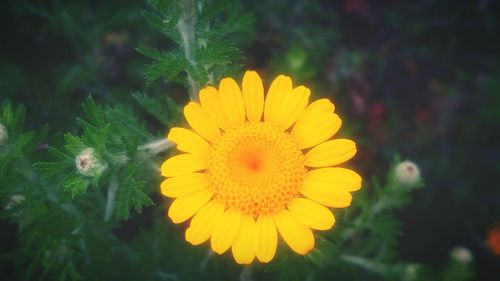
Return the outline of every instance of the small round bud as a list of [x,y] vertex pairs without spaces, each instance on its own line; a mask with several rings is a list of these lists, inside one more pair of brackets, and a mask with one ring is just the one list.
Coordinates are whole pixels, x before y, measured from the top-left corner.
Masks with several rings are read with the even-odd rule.
[[5,207],[6,211],[7,210],[11,209],[18,205],[23,203],[25,200],[25,196],[20,194],[18,194],[11,196],[9,203]]
[[418,272],[420,269],[420,265],[416,264],[409,264],[404,267],[403,276],[402,280],[406,281],[410,281],[417,280],[418,278]]
[[420,171],[417,165],[414,163],[410,161],[403,161],[396,166],[395,171],[396,180],[401,183],[403,184],[412,185],[416,183],[417,183],[420,178]]
[[451,252],[450,251],[450,256],[452,259],[464,264],[468,264],[468,263],[472,262],[473,258],[472,254],[470,250],[466,248],[461,246],[456,246],[458,247],[453,248]]
[[0,145],[4,144],[7,141],[8,137],[8,131],[6,127],[1,123],[0,124]]
[[100,161],[96,156],[94,148],[86,148],[79,153],[75,158],[75,164],[79,173],[85,176],[91,177],[101,175],[107,167],[107,163]]

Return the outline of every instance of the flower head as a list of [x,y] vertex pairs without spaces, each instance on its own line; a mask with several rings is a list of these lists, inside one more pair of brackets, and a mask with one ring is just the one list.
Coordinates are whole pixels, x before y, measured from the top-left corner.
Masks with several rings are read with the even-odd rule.
[[100,161],[96,156],[95,150],[92,148],[86,148],[79,153],[75,158],[75,164],[78,172],[82,175],[92,177],[101,175],[107,167],[107,163]]
[[420,177],[420,171],[418,167],[414,162],[408,161],[403,161],[396,166],[395,170],[396,180],[400,183],[408,185],[413,185],[419,181]]
[[6,210],[9,210],[23,203],[24,203],[25,199],[26,199],[24,195],[20,194],[14,194],[16,195],[12,195],[9,202],[5,207]]
[[469,249],[462,246],[458,246],[454,248],[453,248],[451,252],[450,253],[451,258],[461,263],[466,264],[472,262],[473,258],[471,251]]
[[251,263],[255,258],[262,262],[270,262],[276,253],[278,233],[294,252],[304,255],[314,248],[314,236],[312,230],[328,230],[335,224],[334,214],[327,207],[340,208],[349,206],[352,198],[350,192],[361,188],[361,177],[355,172],[346,168],[332,167],[348,160],[356,154],[356,147],[353,141],[345,139],[331,139],[341,126],[341,120],[334,112],[334,106],[328,99],[321,99],[309,104],[310,90],[304,86],[292,87],[292,79],[281,74],[271,83],[265,99],[262,80],[256,72],[248,71],[244,76],[241,89],[233,79],[224,77],[217,88],[209,86],[199,92],[200,102],[190,102],[184,108],[184,115],[192,130],[177,127],[170,130],[168,137],[183,153],[167,159],[161,167],[161,174],[167,178],[161,185],[162,194],[175,199],[169,209],[168,215],[174,223],[181,223],[191,219],[185,235],[186,240],[195,246],[210,240],[212,251],[221,254],[231,248],[235,261],[241,264]]

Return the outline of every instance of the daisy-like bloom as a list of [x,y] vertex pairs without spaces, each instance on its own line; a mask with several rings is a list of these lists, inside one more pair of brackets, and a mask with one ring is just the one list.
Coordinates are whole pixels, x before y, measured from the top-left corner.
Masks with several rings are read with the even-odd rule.
[[208,86],[199,92],[199,102],[189,102],[184,108],[184,116],[192,129],[173,127],[168,134],[168,139],[176,144],[178,149],[184,153],[171,157],[162,164],[161,173],[166,179],[160,187],[164,195],[175,199],[168,210],[168,215],[174,223],[181,223],[191,219],[185,234],[186,240],[195,246],[210,240],[212,250],[220,255],[231,248],[236,263],[249,264],[256,258],[265,263],[273,260],[278,242],[278,233],[294,252],[304,255],[314,248],[315,240],[312,230],[328,230],[335,224],[333,213],[327,207],[340,208],[349,206],[352,199],[350,192],[361,188],[361,177],[352,170],[333,166],[343,163],[355,155],[356,147],[353,141],[345,139],[331,139],[341,126],[341,120],[334,112],[334,106],[328,99],[321,99],[309,104],[310,90],[304,86],[292,87],[292,79],[281,74],[271,83],[265,99],[262,80],[255,71],[247,71],[244,76],[241,89],[232,78],[223,78],[218,88]]

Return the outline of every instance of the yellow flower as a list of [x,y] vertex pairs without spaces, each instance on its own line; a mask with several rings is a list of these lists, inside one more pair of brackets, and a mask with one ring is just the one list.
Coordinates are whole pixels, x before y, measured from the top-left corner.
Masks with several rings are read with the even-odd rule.
[[177,127],[170,130],[168,139],[177,144],[177,148],[185,153],[171,157],[161,165],[161,174],[167,178],[160,187],[164,195],[175,199],[167,212],[173,223],[182,223],[192,218],[185,234],[186,240],[194,245],[199,245],[210,239],[211,247],[216,253],[222,254],[230,248],[237,263],[250,264],[255,258],[266,263],[273,259],[277,247],[278,233],[294,252],[304,255],[314,248],[315,241],[312,230],[328,230],[335,224],[335,217],[327,207],[340,208],[349,206],[352,199],[350,192],[361,188],[361,177],[355,172],[346,168],[332,167],[348,160],[356,154],[356,147],[353,141],[345,139],[329,140],[341,127],[341,119],[334,112],[334,105],[327,99],[321,99],[309,104],[310,90],[304,86],[292,87],[292,79],[281,74],[271,84],[265,100],[262,80],[255,71],[247,71],[244,76],[241,89],[232,78],[223,78],[218,89],[208,86],[199,92],[199,102],[189,102],[184,108],[184,115],[192,130]]

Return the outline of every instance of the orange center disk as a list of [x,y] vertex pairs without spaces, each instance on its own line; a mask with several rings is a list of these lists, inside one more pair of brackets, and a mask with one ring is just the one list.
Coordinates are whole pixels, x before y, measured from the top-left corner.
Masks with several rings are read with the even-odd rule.
[[281,210],[296,196],[305,176],[304,156],[302,152],[289,134],[280,130],[277,126],[264,122],[253,122],[234,128],[225,133],[214,146],[214,150],[209,157],[207,173],[210,179],[210,185],[214,192],[214,199],[223,203],[226,208],[235,208],[246,214],[251,214],[255,217],[264,214],[270,214]]

